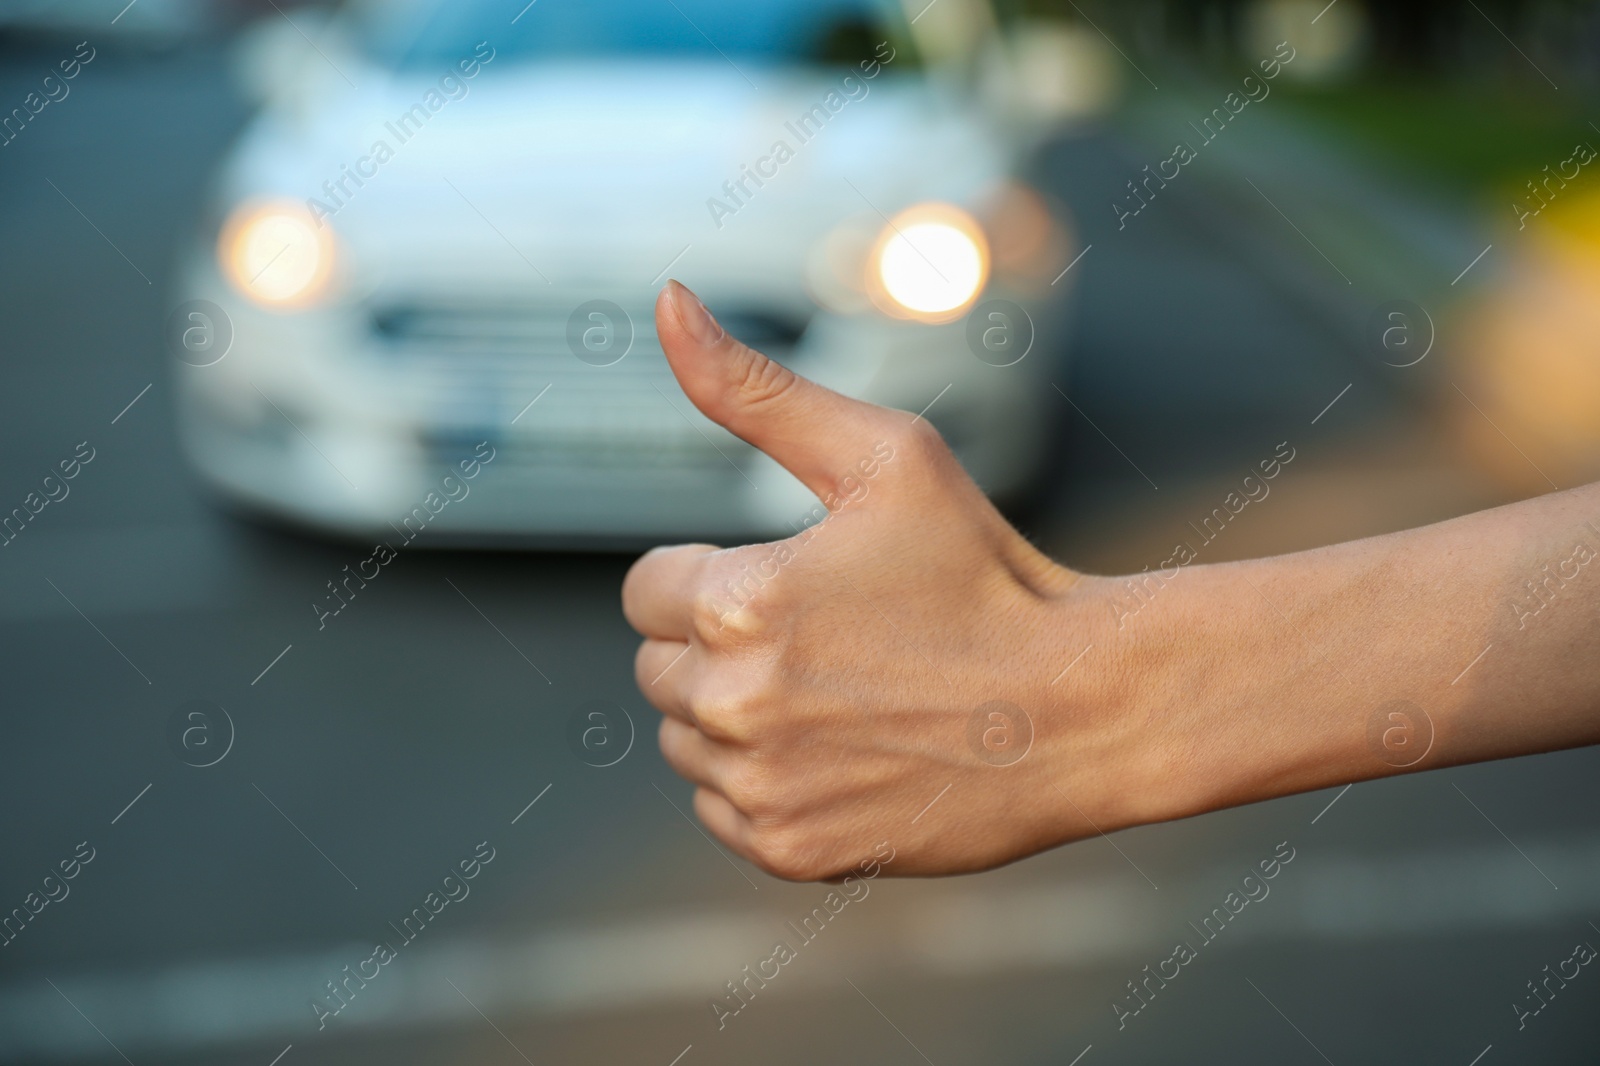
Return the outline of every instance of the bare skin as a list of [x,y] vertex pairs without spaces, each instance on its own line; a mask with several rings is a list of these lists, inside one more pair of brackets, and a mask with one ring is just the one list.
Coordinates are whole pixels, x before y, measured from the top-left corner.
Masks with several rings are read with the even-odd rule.
[[695,544],[652,550],[632,567],[621,591],[626,618],[645,638],[635,661],[639,688],[663,714],[659,743],[670,766],[696,786],[695,811],[724,844],[776,876],[802,881],[837,877],[890,842],[893,875],[940,875],[982,870],[1102,832],[1369,778],[1600,743],[1600,483],[1405,532],[1250,562],[1176,567],[1140,581],[1148,605],[1132,615],[1113,606],[1128,599],[1127,579],[1080,574],[1041,555],[993,509],[925,419],[844,397],[800,377],[726,335],[691,292],[672,281],[657,300],[657,328],[673,372],[699,410],[778,461],[830,506],[827,520],[785,542],[725,549]]

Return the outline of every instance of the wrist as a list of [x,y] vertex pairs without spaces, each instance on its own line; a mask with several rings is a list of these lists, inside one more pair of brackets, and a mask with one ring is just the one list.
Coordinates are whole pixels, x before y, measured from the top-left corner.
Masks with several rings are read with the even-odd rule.
[[[1042,719],[1037,727],[1052,811],[1063,841],[1197,813],[1183,747],[1164,711],[1170,703],[1162,691],[1181,691],[1188,657],[1169,641],[1170,625],[1153,610],[1130,613],[1136,579],[1076,574],[1073,583],[1046,596],[1048,617],[1032,659],[1038,662],[1036,697]],[[1181,713],[1186,720],[1197,712],[1192,705]],[[1176,605],[1168,603],[1164,615],[1170,618]]]
[[1062,649],[1063,665],[1081,652],[1082,658],[1044,690],[1052,721],[1063,723],[1073,740],[1055,776],[1079,782],[1061,814],[1068,826],[1090,819],[1101,830],[1165,821],[1372,775],[1375,769],[1359,762],[1365,746],[1343,711],[1355,694],[1335,688],[1338,677],[1270,601],[1272,576],[1256,563],[1184,567],[1176,573],[1084,578],[1055,600],[1058,629],[1077,645]]

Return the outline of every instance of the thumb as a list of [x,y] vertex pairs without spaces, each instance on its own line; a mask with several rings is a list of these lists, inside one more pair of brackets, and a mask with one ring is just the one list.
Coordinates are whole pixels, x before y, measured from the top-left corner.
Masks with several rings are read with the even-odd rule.
[[853,399],[808,380],[728,335],[699,299],[687,288],[673,279],[659,294],[655,310],[657,333],[673,373],[691,402],[706,416],[777,461],[821,499],[836,491],[838,483],[884,434],[898,428],[899,412]]

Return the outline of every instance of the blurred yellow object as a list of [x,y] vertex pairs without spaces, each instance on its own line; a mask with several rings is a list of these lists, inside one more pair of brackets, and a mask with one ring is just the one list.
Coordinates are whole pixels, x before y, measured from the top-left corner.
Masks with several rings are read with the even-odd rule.
[[223,272],[237,291],[261,304],[272,307],[293,307],[309,305],[326,290],[334,262],[334,241],[331,228],[314,220],[303,205],[292,202],[247,203],[235,210],[223,228],[217,252]]
[[1594,254],[1600,250],[1600,194],[1589,193],[1556,200],[1547,207],[1547,213],[1541,216],[1544,224],[1533,228],[1535,238],[1566,247],[1569,251],[1578,253],[1592,262]]
[[869,292],[880,309],[896,317],[933,322],[948,322],[963,313],[982,291],[989,273],[989,252],[986,237],[973,217],[953,204],[925,203],[906,209],[887,223],[870,258]]
[[1574,195],[1551,204],[1538,220],[1505,243],[1513,258],[1499,287],[1487,292],[1481,306],[1464,316],[1462,350],[1468,371],[1459,386],[1482,413],[1465,404],[1456,419],[1485,467],[1508,482],[1526,490],[1548,490],[1552,483],[1564,489],[1600,477],[1600,194]]

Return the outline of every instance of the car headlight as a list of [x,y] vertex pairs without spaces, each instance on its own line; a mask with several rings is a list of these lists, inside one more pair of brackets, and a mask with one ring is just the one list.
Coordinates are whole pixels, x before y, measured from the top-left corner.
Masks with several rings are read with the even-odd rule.
[[282,307],[303,306],[314,301],[327,287],[334,261],[334,238],[326,222],[319,224],[301,204],[290,202],[248,203],[236,209],[223,227],[217,253],[222,271],[237,291],[265,306]]
[[913,206],[891,219],[880,235],[868,262],[869,290],[879,308],[892,315],[932,322],[948,321],[965,312],[982,291],[989,275],[989,248],[982,230],[970,214],[950,204],[930,203]]

